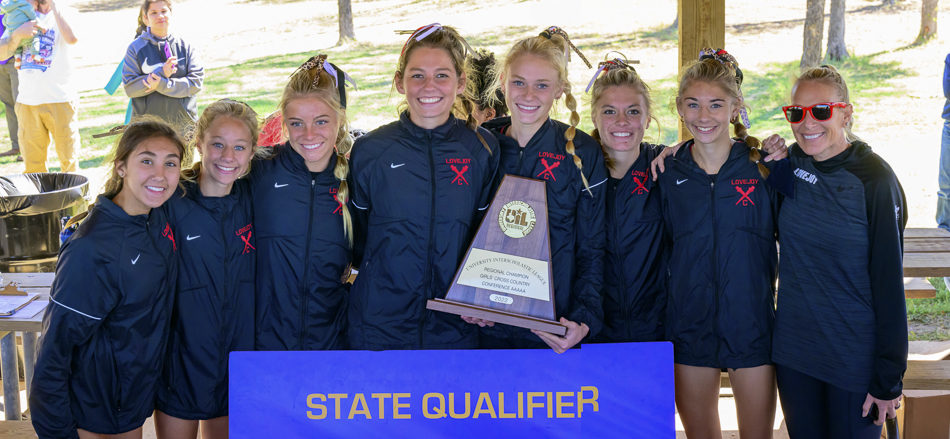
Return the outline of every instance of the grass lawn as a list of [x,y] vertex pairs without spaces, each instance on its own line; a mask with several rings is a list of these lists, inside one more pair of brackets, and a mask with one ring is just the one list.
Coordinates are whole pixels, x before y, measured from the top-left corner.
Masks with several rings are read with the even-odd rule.
[[937,290],[935,299],[906,299],[906,303],[909,328],[909,337],[910,341],[921,340],[950,340],[950,294],[942,278],[927,278]]

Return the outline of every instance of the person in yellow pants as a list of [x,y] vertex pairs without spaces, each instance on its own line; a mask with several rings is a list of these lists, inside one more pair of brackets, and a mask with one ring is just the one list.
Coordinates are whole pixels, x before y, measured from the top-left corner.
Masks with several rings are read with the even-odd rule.
[[0,58],[9,55],[20,40],[31,36],[40,40],[39,58],[24,55],[20,68],[18,93],[15,111],[19,122],[18,137],[21,153],[24,159],[26,173],[47,172],[46,161],[50,140],[54,141],[63,173],[78,171],[76,153],[80,140],[75,103],[80,99],[74,83],[71,48],[78,40],[70,24],[79,21],[73,8],[59,6],[55,0],[36,0],[36,10],[37,20],[20,26],[6,38],[0,38]]
[[76,150],[80,144],[80,138],[78,126],[78,116],[73,104],[68,102],[34,105],[27,105],[17,102],[15,106],[16,115],[19,122],[18,137],[20,143],[21,153],[25,163],[25,173],[48,172],[46,164],[48,149],[52,137],[60,162],[62,172],[74,172],[78,170],[78,161],[76,157]]

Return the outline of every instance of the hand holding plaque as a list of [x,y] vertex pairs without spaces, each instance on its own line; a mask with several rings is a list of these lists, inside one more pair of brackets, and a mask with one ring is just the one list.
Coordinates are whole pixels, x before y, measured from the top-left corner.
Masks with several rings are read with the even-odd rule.
[[427,301],[427,308],[494,322],[543,331],[562,336],[566,334],[567,328],[555,320],[554,296],[551,283],[552,273],[545,187],[545,182],[506,174],[445,298]]

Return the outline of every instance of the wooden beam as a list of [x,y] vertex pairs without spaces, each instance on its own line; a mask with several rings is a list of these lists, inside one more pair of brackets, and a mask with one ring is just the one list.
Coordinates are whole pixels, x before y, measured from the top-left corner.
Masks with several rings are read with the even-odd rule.
[[939,228],[907,228],[904,232],[904,239],[919,238],[950,238],[950,231]]
[[[678,0],[678,13],[679,23],[678,30],[679,36],[678,47],[679,53],[678,72],[682,72],[684,66],[697,59],[700,51],[703,47],[720,48],[725,48],[725,0]],[[679,128],[679,137],[681,141],[692,137],[681,122]]]
[[936,289],[930,282],[923,278],[904,278],[905,298],[909,299],[932,298],[936,298]]
[[950,253],[905,253],[903,262],[904,272],[904,277],[950,277]]

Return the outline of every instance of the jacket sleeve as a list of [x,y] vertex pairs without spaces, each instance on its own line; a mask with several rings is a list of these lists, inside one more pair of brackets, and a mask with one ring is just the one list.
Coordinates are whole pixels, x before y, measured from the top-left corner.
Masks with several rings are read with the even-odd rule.
[[497,177],[500,159],[500,150],[496,138],[485,130],[479,127],[482,132],[480,133],[491,149],[491,153],[487,158],[487,164],[486,177],[483,182],[476,213],[470,228],[470,234],[469,241],[473,239],[483,219],[487,212],[495,193],[495,181]]
[[119,301],[116,276],[111,271],[116,263],[99,264],[92,252],[83,250],[90,242],[79,246],[73,241],[68,243],[61,252],[51,293],[51,301],[45,312],[43,323],[43,333],[39,342],[29,402],[34,429],[39,438],[78,438],[77,424],[72,414],[69,387],[68,383],[72,365],[72,353],[75,347],[84,343],[99,329],[104,319]]
[[143,82],[147,75],[141,70],[140,62],[137,58],[138,51],[135,48],[135,42],[129,45],[125,56],[122,74],[122,80],[125,92],[128,97],[133,98],[141,97],[151,93]]
[[873,373],[868,393],[876,398],[886,400],[897,398],[902,392],[902,378],[907,366],[908,334],[903,280],[902,247],[907,207],[903,191],[899,182],[892,172],[887,173],[876,171],[872,179],[865,183],[865,192],[867,207],[869,242],[869,266],[873,307],[875,315],[877,337]]
[[350,201],[353,207],[352,214],[354,229],[353,267],[359,269],[364,255],[368,226],[369,210],[371,206],[369,186],[369,163],[365,154],[361,154],[361,143],[359,138],[353,148],[351,163],[351,179],[350,183],[351,191]]
[[189,45],[187,51],[187,73],[185,77],[179,78],[162,78],[161,83],[158,87],[157,91],[164,95],[175,98],[185,98],[195,95],[201,91],[203,84],[204,72],[203,68],[198,61],[193,47]]
[[575,278],[572,286],[571,303],[568,319],[578,323],[586,323],[589,328],[588,337],[593,338],[600,332],[603,324],[603,295],[604,257],[606,249],[605,210],[607,171],[602,154],[598,147],[597,154],[592,154],[584,166],[591,169],[588,179],[590,190],[583,190],[578,194],[577,215],[575,222]]
[[946,99],[950,99],[950,53],[945,60],[944,72],[943,77],[943,88],[944,94]]

